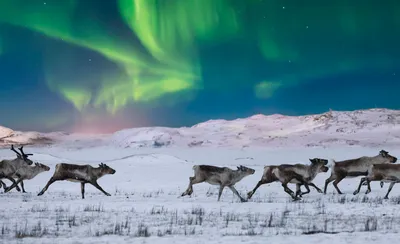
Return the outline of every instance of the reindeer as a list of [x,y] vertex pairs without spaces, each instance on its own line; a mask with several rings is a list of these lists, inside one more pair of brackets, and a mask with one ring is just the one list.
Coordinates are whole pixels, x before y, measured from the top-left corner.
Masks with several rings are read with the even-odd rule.
[[[309,159],[312,165],[296,164],[292,165],[290,164],[272,165],[264,167],[264,171],[261,180],[257,184],[254,189],[247,194],[249,200],[261,185],[271,183],[277,181],[281,182],[285,192],[289,194],[294,200],[299,200],[302,195],[308,194],[310,191],[309,185],[313,187],[320,193],[323,191],[312,182],[318,173],[322,172],[326,172],[330,169],[326,166],[329,160],[317,158]],[[287,185],[288,183],[292,183],[296,184],[296,195]],[[305,192],[301,192],[300,187],[302,185],[304,185],[307,191]]]
[[[337,162],[333,161],[333,165],[330,177],[325,181],[324,194],[326,194],[328,184],[334,180],[333,184],[338,193],[339,194],[343,194],[338,187],[339,182],[346,178],[362,176],[367,176],[368,170],[372,165],[377,164],[384,164],[395,163],[397,160],[397,158],[392,156],[385,150],[381,150],[377,156],[370,157],[366,156],[354,159],[351,159]],[[383,182],[381,182],[381,186],[383,186]]]
[[395,183],[399,183],[400,181],[400,165],[398,164],[374,164],[368,169],[368,173],[366,177],[361,178],[360,183],[358,187],[354,192],[353,194],[355,195],[359,193],[362,185],[367,184],[368,188],[365,194],[367,194],[371,192],[370,182],[373,181],[380,181],[381,189],[383,186],[383,182],[390,182],[390,184],[387,192],[384,198],[384,199],[388,199],[389,194],[391,191]]
[[[11,146],[11,150],[17,154],[17,158],[12,160],[4,160],[0,161],[0,179],[5,178],[9,180],[14,184],[16,183],[13,177],[14,173],[21,167],[27,165],[32,165],[33,163],[34,162],[27,158],[30,156],[34,154],[25,154],[23,150],[23,145],[19,148],[18,148],[21,153],[15,150],[14,146],[12,144]],[[7,187],[4,182],[0,180],[0,188],[3,186],[6,191]],[[16,187],[17,191],[21,191],[19,187],[17,185]],[[22,181],[21,183],[21,187],[23,185]]]
[[229,187],[232,192],[238,197],[240,198],[241,202],[246,202],[247,200],[240,196],[240,195],[235,188],[234,185],[245,177],[254,174],[255,170],[241,165],[235,170],[225,167],[219,167],[207,165],[193,165],[194,177],[189,177],[189,184],[187,189],[181,196],[189,195],[190,196],[193,192],[193,185],[199,183],[206,182],[212,185],[219,185],[218,201],[220,201],[220,198],[225,187]]
[[17,178],[18,180],[9,187],[5,187],[5,192],[9,191],[15,187],[20,183],[22,189],[24,193],[26,192],[24,188],[23,180],[28,180],[32,179],[37,175],[40,173],[51,170],[50,169],[50,167],[40,163],[36,163],[33,167],[28,165],[24,165],[22,166],[14,173],[13,178]]
[[87,183],[91,184],[106,195],[111,196],[112,195],[103,190],[101,186],[97,182],[97,180],[107,174],[114,174],[116,171],[105,164],[101,163],[97,169],[89,165],[81,165],[61,163],[56,165],[54,174],[53,175],[48,182],[38,195],[39,196],[43,195],[44,193],[53,182],[66,180],[73,182],[81,182],[81,189],[82,199],[84,199],[85,188],[85,184]]

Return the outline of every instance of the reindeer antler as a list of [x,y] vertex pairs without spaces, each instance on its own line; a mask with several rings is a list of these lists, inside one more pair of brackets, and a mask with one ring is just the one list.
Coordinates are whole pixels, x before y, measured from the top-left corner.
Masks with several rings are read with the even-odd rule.
[[23,146],[19,147],[21,148],[18,148],[22,154],[22,155],[24,158],[28,158],[28,156],[32,156],[34,154],[25,154],[23,151]]
[[17,151],[15,149],[13,145],[11,145],[11,150],[17,154],[17,157],[22,157],[22,155]]

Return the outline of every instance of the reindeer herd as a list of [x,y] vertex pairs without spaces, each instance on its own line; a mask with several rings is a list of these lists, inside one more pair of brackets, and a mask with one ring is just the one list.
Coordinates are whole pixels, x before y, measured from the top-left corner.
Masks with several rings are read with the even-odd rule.
[[[330,177],[325,181],[324,192],[312,182],[319,173],[328,172],[328,159],[316,158],[310,159],[311,164],[307,165],[303,164],[291,164],[271,165],[265,166],[261,179],[251,191],[247,193],[247,199],[243,198],[236,189],[234,185],[245,177],[254,174],[255,170],[241,165],[235,170],[225,167],[220,167],[208,165],[193,165],[194,176],[189,178],[189,186],[180,196],[192,195],[193,191],[193,185],[204,182],[219,186],[218,201],[219,201],[224,188],[227,187],[244,203],[253,196],[256,191],[261,185],[276,182],[280,182],[285,192],[289,194],[293,200],[299,200],[304,195],[310,192],[309,186],[313,187],[320,193],[326,194],[328,184],[333,181],[333,184],[338,194],[343,194],[338,187],[338,183],[346,178],[362,176],[358,188],[354,191],[354,195],[358,194],[363,184],[367,186],[366,194],[371,192],[370,181],[380,181],[380,186],[383,187],[385,181],[390,183],[388,190],[384,198],[387,199],[390,192],[395,184],[400,182],[400,164],[393,164],[397,161],[397,157],[391,156],[386,150],[382,150],[375,156],[371,157],[365,156],[358,158],[341,161],[333,162]],[[17,157],[12,160],[0,160],[0,188],[4,187],[4,192],[8,192],[14,188],[20,192],[19,183],[23,192],[25,192],[23,180],[29,180],[33,178],[41,172],[50,171],[49,167],[40,163],[34,163],[28,157],[34,154],[25,154],[22,145],[19,149],[19,153],[11,144],[11,150],[16,153]],[[38,196],[43,195],[47,190],[50,185],[57,181],[68,181],[81,183],[81,191],[82,199],[85,199],[85,184],[90,184],[108,196],[112,196],[102,188],[96,181],[101,177],[108,174],[113,174],[117,171],[102,163],[97,168],[89,165],[83,165],[60,163],[55,166],[55,172],[45,186],[38,194]],[[293,192],[288,186],[289,183],[296,184],[296,192]],[[1,179],[7,179],[13,183],[8,187]],[[305,186],[306,192],[301,192],[301,186]]]

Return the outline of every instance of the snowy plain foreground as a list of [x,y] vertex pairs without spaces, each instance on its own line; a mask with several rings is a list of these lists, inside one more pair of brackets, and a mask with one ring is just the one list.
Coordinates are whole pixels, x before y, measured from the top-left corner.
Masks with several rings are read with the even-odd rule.
[[[243,197],[260,179],[264,165],[302,162],[307,163],[308,158],[314,157],[333,158],[338,160],[366,155],[374,155],[378,153],[378,148],[353,147],[281,149],[254,148],[241,150],[235,149],[194,148],[190,149],[171,148],[149,149],[124,149],[113,147],[95,147],[88,149],[66,150],[57,146],[35,148],[26,146],[26,151],[35,153],[32,159],[50,166],[50,170],[25,183],[25,187],[28,193],[19,193],[14,190],[8,193],[0,193],[0,243],[205,243],[264,243],[268,241],[275,243],[291,243],[295,241],[302,243],[372,243],[378,241],[388,241],[398,239],[397,233],[400,229],[400,188],[394,187],[389,200],[383,200],[388,184],[382,190],[377,182],[372,184],[372,192],[368,196],[364,195],[365,187],[358,197],[352,195],[360,179],[344,179],[339,185],[345,195],[337,195],[332,185],[328,186],[328,194],[324,195],[313,190],[300,201],[293,202],[278,183],[261,186],[249,202],[243,203],[228,189],[224,190],[221,201],[217,202],[218,187],[202,183],[194,186],[194,194],[190,197],[179,197],[186,188],[189,176],[193,174],[192,168],[193,164],[209,164],[232,167],[241,164],[256,169],[256,174],[245,178],[235,186]],[[81,200],[79,183],[63,182],[55,182],[43,196],[36,196],[54,172],[54,165],[61,162],[87,163],[94,165],[102,161],[116,170],[116,174],[105,176],[99,180],[100,185],[113,196],[107,197],[89,184],[86,188],[86,199]],[[331,172],[318,174],[314,182],[321,188]],[[4,149],[0,151],[1,158],[10,158],[14,156],[10,150]],[[386,148],[393,155],[400,155],[400,149]]]
[[[327,114],[299,117],[277,116],[258,116],[230,121],[219,120],[202,123],[189,128],[144,128],[123,130],[110,135],[93,136],[56,133],[47,134],[15,132],[2,126],[0,141],[4,148],[0,150],[0,159],[11,159],[16,156],[9,148],[10,143],[26,143],[25,152],[34,154],[30,159],[50,166],[51,170],[25,182],[26,194],[13,190],[7,193],[0,192],[0,243],[178,243],[264,243],[268,241],[274,243],[354,243],[397,242],[400,228],[400,188],[395,186],[388,200],[383,200],[388,184],[381,188],[377,182],[371,183],[372,193],[365,195],[365,186],[357,197],[352,194],[358,185],[360,177],[344,180],[338,184],[344,195],[338,195],[330,183],[326,196],[313,190],[300,201],[293,202],[277,182],[261,186],[249,202],[243,203],[228,189],[224,190],[221,201],[217,202],[218,187],[203,183],[195,185],[192,197],[180,197],[193,174],[192,165],[197,164],[207,164],[236,168],[239,164],[256,169],[256,173],[243,179],[235,187],[244,198],[247,192],[253,189],[261,177],[265,165],[288,163],[309,163],[308,159],[316,157],[341,160],[363,156],[376,156],[381,149],[387,150],[392,155],[400,158],[400,112],[391,110],[366,110],[351,112],[332,112]],[[68,163],[97,165],[102,162],[117,170],[114,175],[105,175],[98,183],[113,196],[108,197],[90,185],[86,186],[86,199],[81,199],[80,184],[69,182],[55,182],[43,196],[36,196],[52,176],[56,163]],[[314,183],[322,189],[331,171],[317,175]],[[294,185],[288,185],[294,190]]]

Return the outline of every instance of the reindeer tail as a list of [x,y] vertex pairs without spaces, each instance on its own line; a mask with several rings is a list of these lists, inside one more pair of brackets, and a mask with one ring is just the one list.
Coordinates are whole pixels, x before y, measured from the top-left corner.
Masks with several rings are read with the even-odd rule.
[[331,159],[327,166],[329,168],[333,168],[335,166],[336,162],[334,159]]

